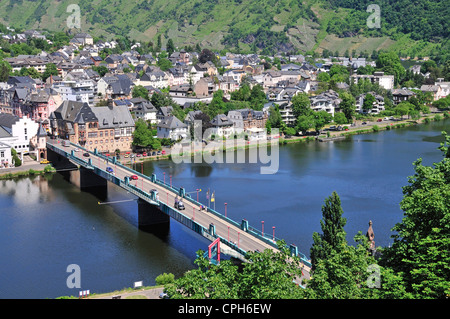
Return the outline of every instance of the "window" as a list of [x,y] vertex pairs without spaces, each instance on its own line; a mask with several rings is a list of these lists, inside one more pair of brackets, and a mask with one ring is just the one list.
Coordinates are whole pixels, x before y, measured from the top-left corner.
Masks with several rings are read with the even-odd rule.
[[0,153],[0,157],[3,157],[1,158],[6,157],[4,155],[4,151],[1,151]]

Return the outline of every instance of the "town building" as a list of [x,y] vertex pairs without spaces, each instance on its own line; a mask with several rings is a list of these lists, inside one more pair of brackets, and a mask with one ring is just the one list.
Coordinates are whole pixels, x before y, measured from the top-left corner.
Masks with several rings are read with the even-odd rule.
[[187,138],[188,132],[188,125],[182,122],[175,116],[171,115],[166,117],[160,121],[157,125],[157,138],[168,138],[175,141]]
[[355,84],[364,79],[369,81],[372,83],[377,83],[383,88],[388,90],[392,90],[394,87],[394,75],[385,75],[384,72],[374,72],[374,74],[372,75],[363,75],[355,74],[351,75],[350,80]]
[[70,101],[65,101],[50,115],[52,135],[68,140],[85,148],[92,151],[96,149],[101,152],[113,152],[118,149],[123,152],[126,151],[131,151],[134,128],[134,121],[127,107],[125,106],[114,106],[92,107],[85,103]]

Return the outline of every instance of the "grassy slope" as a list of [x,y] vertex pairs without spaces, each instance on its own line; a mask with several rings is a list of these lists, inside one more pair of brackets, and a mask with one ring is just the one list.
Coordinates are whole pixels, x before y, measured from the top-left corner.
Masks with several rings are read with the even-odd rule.
[[[0,0],[0,21],[8,25],[25,29],[32,28],[53,30],[67,30],[66,21],[69,14],[65,11],[69,4],[78,3],[81,9],[81,29],[74,32],[88,32],[95,36],[103,35],[109,39],[113,32],[121,33],[139,41],[156,41],[157,34],[161,33],[173,39],[176,45],[195,44],[199,42],[203,45],[216,49],[223,49],[221,41],[231,25],[245,32],[255,31],[263,21],[270,19],[275,22],[271,29],[273,31],[283,31],[286,24],[290,25],[287,34],[293,44],[302,51],[315,50],[320,53],[324,48],[342,53],[346,50],[366,51],[370,53],[374,50],[382,49],[399,51],[415,47],[418,54],[425,55],[436,45],[411,41],[408,36],[399,37],[395,42],[387,37],[375,38],[358,37],[348,38],[339,38],[326,32],[327,24],[331,17],[337,15],[343,17],[348,13],[349,9],[340,9],[336,12],[322,7],[323,0],[237,0],[233,1],[217,0],[204,1],[200,0],[180,0],[176,1],[164,0],[53,0],[35,1],[21,0],[17,1],[7,0]],[[320,25],[297,15],[300,2],[312,5],[312,10],[319,19]],[[249,45],[241,44],[242,49],[249,49]],[[212,3],[206,10],[205,3]],[[162,37],[164,46],[166,37]]]

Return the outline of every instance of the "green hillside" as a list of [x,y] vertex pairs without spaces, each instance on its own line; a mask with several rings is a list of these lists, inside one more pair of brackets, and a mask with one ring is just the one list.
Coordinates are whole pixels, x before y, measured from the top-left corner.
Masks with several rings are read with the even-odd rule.
[[[139,41],[156,41],[158,35],[162,35],[162,46],[170,37],[177,46],[196,45],[218,49],[238,49],[242,51],[269,54],[277,52],[303,52],[314,51],[321,53],[324,49],[343,54],[345,50],[370,53],[374,50],[394,50],[405,56],[436,56],[448,52],[448,6],[442,1],[416,0],[415,4],[420,10],[412,10],[406,1],[327,0],[148,0],[0,0],[0,23],[23,30],[34,28],[40,30],[77,32],[87,32],[94,36],[109,39],[122,36]],[[379,2],[381,9],[381,28],[371,29],[367,27],[366,21],[370,14],[366,9],[368,4]],[[66,8],[71,4],[78,4],[81,12],[81,29],[69,29],[66,24],[70,14]]]

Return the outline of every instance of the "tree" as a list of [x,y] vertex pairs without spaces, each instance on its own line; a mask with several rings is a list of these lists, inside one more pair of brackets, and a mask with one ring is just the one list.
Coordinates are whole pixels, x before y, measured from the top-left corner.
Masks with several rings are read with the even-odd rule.
[[53,75],[57,76],[59,73],[57,68],[55,64],[53,63],[48,63],[47,65],[46,63],[46,68],[43,74],[42,75],[42,79],[44,82],[52,75]]
[[377,68],[382,70],[387,74],[394,75],[394,80],[395,84],[401,83],[406,74],[406,71],[402,64],[401,65],[400,59],[395,52],[381,52],[378,56],[376,63]]
[[335,112],[334,117],[334,122],[337,124],[346,124],[348,123],[344,113],[339,112]]
[[102,77],[109,71],[107,67],[103,65],[98,65],[100,66],[93,66],[92,69],[93,70],[97,72],[100,76],[101,77]]
[[160,141],[156,138],[153,137],[152,131],[144,121],[140,119],[140,120],[136,121],[135,126],[135,130],[133,133],[133,145],[138,146],[145,147],[149,147],[155,150],[157,150],[161,149],[161,145]]
[[8,81],[9,76],[12,70],[11,66],[10,65],[7,61],[1,60],[0,61],[0,82],[4,82]]
[[167,47],[166,50],[168,54],[169,58],[175,51],[175,46],[172,39],[170,38],[169,38],[167,43]]
[[413,163],[415,172],[413,176],[408,177],[408,185],[403,187],[403,197],[400,206],[404,213],[402,221],[394,226],[393,230],[397,233],[391,237],[395,239],[391,247],[385,249],[381,263],[392,268],[393,273],[403,278],[403,283],[406,292],[410,293],[413,298],[448,298],[450,291],[450,225],[448,221],[450,216],[450,137],[443,131],[444,140],[439,148],[443,154],[443,160],[430,166],[424,166],[420,158]]
[[322,72],[318,74],[317,79],[318,81],[323,82],[329,82],[331,78],[329,74],[326,72]]
[[325,200],[325,204],[322,208],[322,214],[323,218],[320,222],[322,231],[322,235],[316,232],[313,233],[313,243],[310,252],[311,261],[313,271],[316,267],[317,263],[321,260],[325,259],[333,253],[340,252],[342,248],[346,246],[346,234],[343,227],[346,225],[346,218],[342,217],[343,212],[340,199],[337,193],[333,192],[330,197]]
[[408,102],[405,101],[400,103],[395,107],[394,111],[399,115],[403,118],[403,116],[409,114],[410,110],[414,109],[414,106]]
[[304,298],[304,290],[296,285],[293,281],[301,276],[300,258],[291,256],[289,250],[283,242],[279,242],[279,251],[275,252],[271,249],[267,249],[262,252],[248,252],[246,256],[247,262],[243,264],[241,270],[229,260],[223,260],[218,265],[210,264],[208,259],[203,256],[204,252],[200,250],[197,254],[198,258],[194,261],[198,268],[188,271],[184,275],[165,287],[165,292],[173,299],[287,299]]
[[365,299],[374,297],[377,294],[376,289],[371,289],[368,285],[368,280],[369,274],[367,270],[370,265],[375,265],[375,259],[368,254],[367,246],[368,248],[367,239],[359,232],[354,239],[358,243],[356,247],[349,245],[345,242],[340,243],[339,251],[332,250],[323,258],[317,261],[312,275],[312,279],[307,282],[307,289],[306,293],[308,298],[321,299]]
[[284,123],[283,123],[281,115],[279,111],[278,106],[274,107],[272,105],[269,109],[269,116],[267,122],[270,123],[270,127],[273,128],[278,128],[280,129]]
[[364,100],[362,107],[363,110],[367,112],[373,108],[373,103],[377,101],[376,100],[375,98],[371,93],[370,95],[369,93],[365,95]]
[[314,128],[318,134],[320,131],[324,126],[332,121],[332,115],[325,111],[320,111],[316,112],[313,112],[314,122]]
[[172,66],[172,62],[168,59],[163,57],[164,58],[159,57],[157,62],[157,66],[163,71],[165,71],[169,70]]
[[346,92],[342,92],[338,95],[340,96],[341,102],[339,106],[342,111],[347,119],[348,123],[352,123],[353,121],[353,117],[355,113],[356,109],[355,99],[350,93]]
[[212,63],[216,64],[217,60],[215,53],[210,50],[205,48],[205,49],[202,50],[198,58],[200,63],[205,63],[209,61],[214,62]]
[[307,131],[315,127],[315,121],[313,116],[311,115],[301,115],[297,118],[296,125],[296,130],[304,135],[306,135]]
[[134,98],[141,97],[145,99],[145,100],[149,100],[149,96],[148,91],[145,87],[141,85],[136,85],[138,86],[133,87],[132,93],[132,97]]
[[310,101],[308,95],[305,93],[299,93],[292,97],[291,101],[292,105],[292,107],[293,115],[297,118],[302,115],[309,115],[313,112],[312,111],[310,107]]

